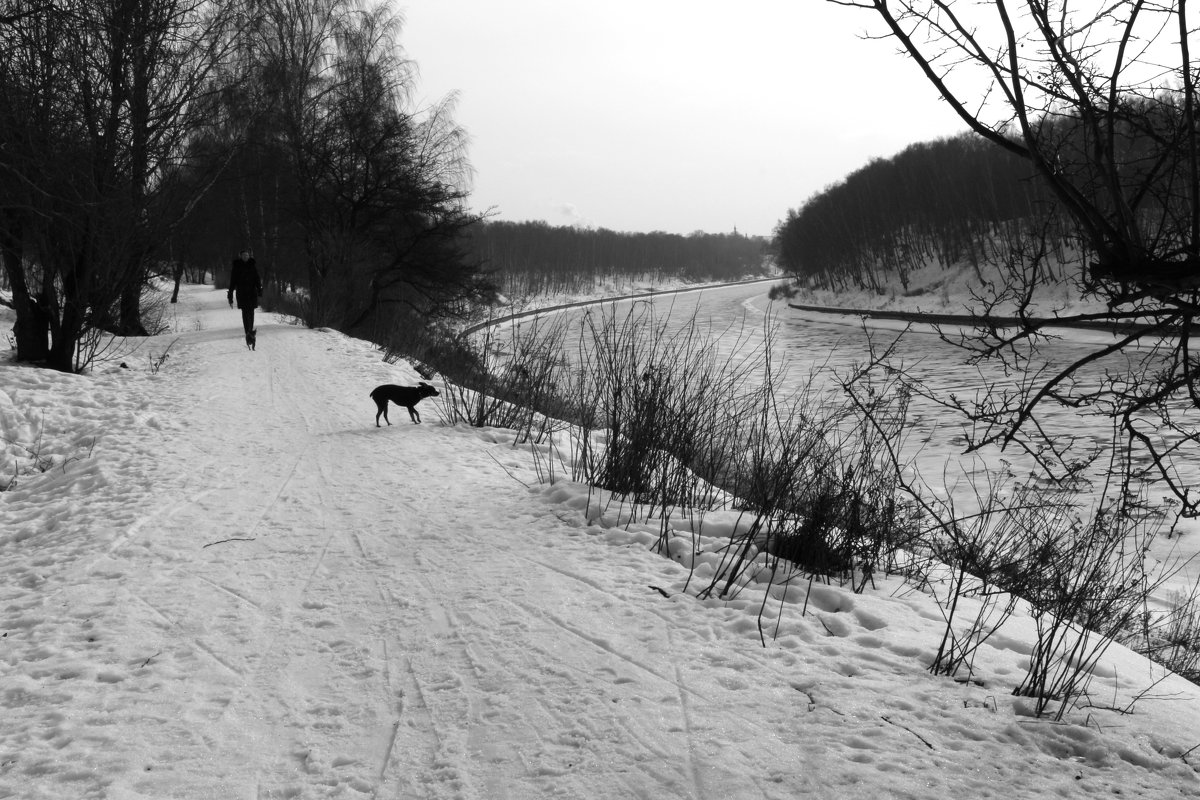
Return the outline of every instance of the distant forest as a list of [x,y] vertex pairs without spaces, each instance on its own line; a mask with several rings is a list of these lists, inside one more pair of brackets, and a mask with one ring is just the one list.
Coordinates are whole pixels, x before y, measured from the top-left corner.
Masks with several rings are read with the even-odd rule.
[[476,223],[466,232],[467,247],[504,294],[521,297],[589,290],[599,282],[615,279],[657,281],[716,282],[766,274],[770,267],[766,239],[737,233],[719,234],[696,232],[686,236],[665,232],[631,233],[550,225],[540,221],[519,222],[489,221]]
[[[872,162],[810,198],[778,224],[772,244],[779,266],[802,282],[834,288],[856,287],[880,290],[883,273],[895,274],[906,288],[911,271],[930,265],[976,265],[987,260],[995,243],[1024,230],[1032,220],[1052,219],[1053,198],[1040,180],[1034,178],[1029,162],[970,133],[946,139],[912,145],[892,158]],[[1052,231],[1050,239],[1065,242],[1066,231]]]

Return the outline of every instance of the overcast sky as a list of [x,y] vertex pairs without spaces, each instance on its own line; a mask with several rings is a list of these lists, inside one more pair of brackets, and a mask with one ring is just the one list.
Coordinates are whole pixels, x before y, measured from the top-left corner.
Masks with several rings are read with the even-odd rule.
[[768,235],[788,210],[873,158],[890,156],[911,143],[957,133],[966,128],[890,41],[864,40],[863,32],[880,30],[870,13],[814,0],[590,0],[394,0],[406,19],[400,43],[420,70],[418,99],[427,103],[457,91],[457,120],[470,134],[470,159],[475,171],[472,206],[506,220],[542,219],[554,225],[578,223],[622,231],[729,232]]

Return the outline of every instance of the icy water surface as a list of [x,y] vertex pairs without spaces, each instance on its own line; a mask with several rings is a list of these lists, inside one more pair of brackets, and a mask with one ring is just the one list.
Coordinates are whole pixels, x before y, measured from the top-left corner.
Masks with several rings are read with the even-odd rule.
[[[768,284],[758,284],[690,292],[622,303],[617,306],[563,311],[574,327],[582,315],[604,313],[625,319],[630,303],[652,304],[656,321],[666,319],[681,327],[695,322],[716,333],[716,342],[732,356],[762,348],[769,339],[775,363],[786,365],[785,388],[799,389],[812,381],[835,389],[838,377],[870,359],[872,353],[893,346],[892,361],[917,377],[939,397],[973,398],[988,382],[1000,385],[1013,381],[996,365],[969,365],[966,351],[942,340],[931,326],[907,326],[897,322],[874,322],[865,330],[860,319],[807,314],[767,298]],[[905,450],[929,485],[943,487],[950,491],[973,491],[968,484],[982,485],[982,479],[1010,468],[1019,476],[1031,475],[1035,468],[1031,459],[1012,448],[1004,452],[995,447],[967,456],[967,421],[930,400],[917,397],[910,406]],[[1110,424],[1104,418],[1046,404],[1038,411],[1041,424],[1062,442],[1073,436],[1081,452],[1091,446],[1104,447],[1110,440]],[[1041,348],[1051,365],[1070,363],[1113,339],[1103,333],[1073,331]],[[1082,379],[1097,380],[1102,372],[1094,368]],[[1188,481],[1200,480],[1200,472],[1189,468]]]

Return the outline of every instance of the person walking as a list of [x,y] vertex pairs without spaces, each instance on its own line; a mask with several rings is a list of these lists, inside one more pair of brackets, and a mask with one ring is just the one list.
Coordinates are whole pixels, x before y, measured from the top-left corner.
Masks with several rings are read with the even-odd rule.
[[232,309],[236,295],[237,307],[241,312],[247,347],[255,349],[256,331],[254,324],[254,311],[263,292],[262,282],[256,267],[256,263],[251,251],[246,248],[232,263],[227,298]]

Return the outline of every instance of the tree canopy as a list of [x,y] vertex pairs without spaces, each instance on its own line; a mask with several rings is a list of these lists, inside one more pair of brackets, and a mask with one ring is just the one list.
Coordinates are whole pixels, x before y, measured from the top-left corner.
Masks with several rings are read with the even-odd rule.
[[764,241],[735,232],[727,234],[696,232],[686,236],[664,232],[634,233],[553,225],[543,222],[511,222],[490,220],[471,228],[469,239],[471,251],[484,261],[495,280],[506,293],[520,296],[591,289],[597,281],[620,278],[651,281],[682,280],[692,282],[718,282],[765,274],[768,267]]
[[781,267],[803,282],[815,280],[827,285],[879,289],[883,284],[882,273],[896,274],[906,287],[910,272],[933,263],[948,268],[965,262],[975,264],[990,257],[992,242],[1003,229],[1024,227],[1051,197],[1024,160],[992,145],[974,133],[965,133],[952,138],[915,144],[890,158],[873,161],[816,194],[786,216],[776,228],[773,245]]
[[234,254],[247,247],[256,253],[276,302],[288,305],[310,325],[327,325],[368,334],[399,324],[418,324],[456,313],[492,292],[479,264],[463,246],[463,232],[480,217],[468,209],[469,175],[464,132],[453,120],[453,97],[421,109],[414,104],[416,70],[399,49],[400,15],[388,1],[364,7],[352,0],[86,0],[0,0],[0,184],[0,258],[15,310],[18,359],[70,370],[86,367],[97,332],[142,334],[141,292],[152,277],[191,266],[223,277]]

